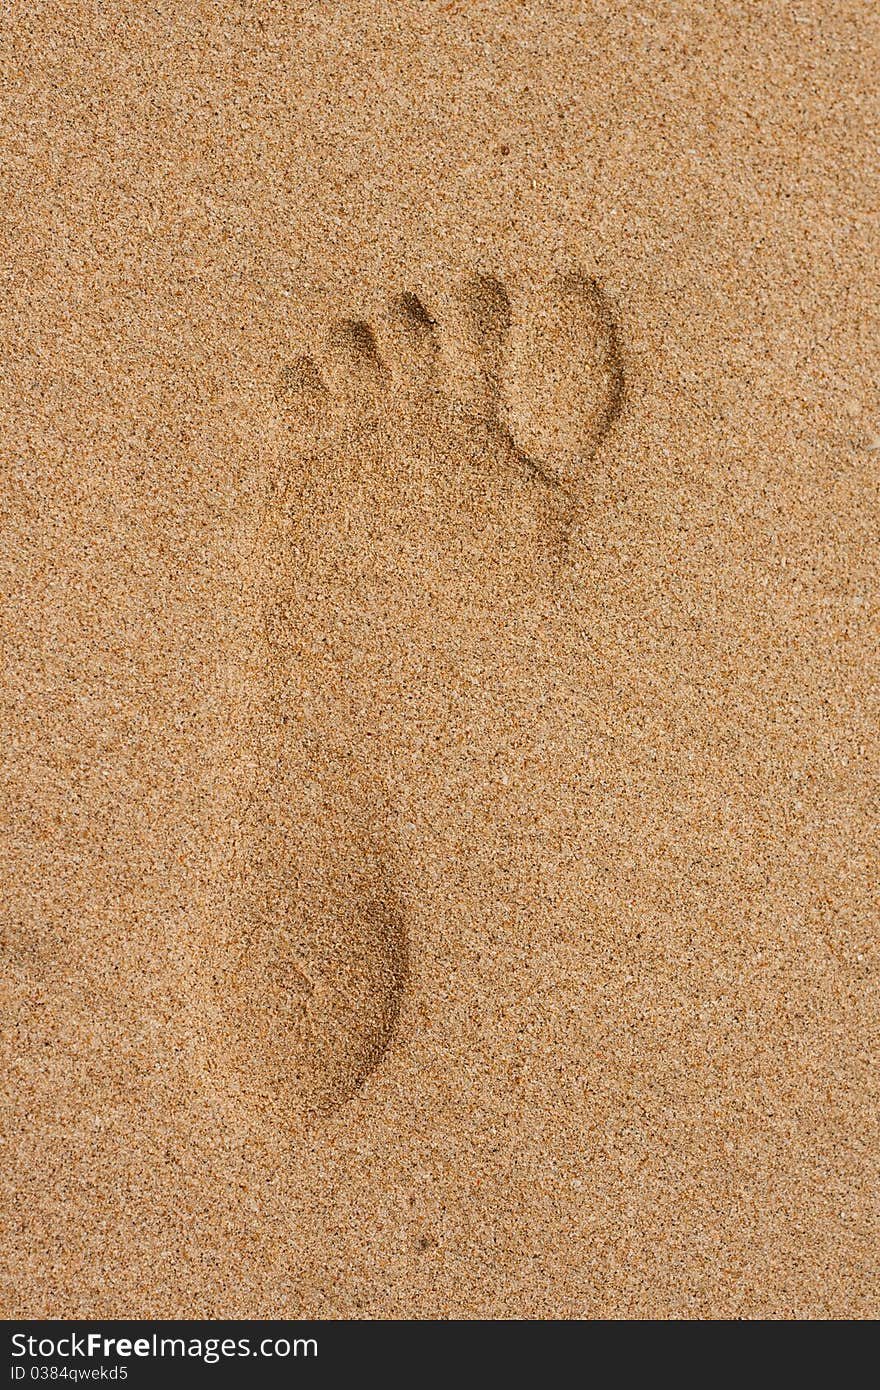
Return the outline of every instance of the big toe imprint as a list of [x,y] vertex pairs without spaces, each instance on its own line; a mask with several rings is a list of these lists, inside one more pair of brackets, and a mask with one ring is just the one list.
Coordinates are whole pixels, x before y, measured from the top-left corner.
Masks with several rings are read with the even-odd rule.
[[546,471],[570,488],[576,486],[622,406],[623,372],[616,329],[607,300],[596,281],[575,271],[558,275],[513,323],[504,377],[509,429],[518,446],[531,456],[541,460]]

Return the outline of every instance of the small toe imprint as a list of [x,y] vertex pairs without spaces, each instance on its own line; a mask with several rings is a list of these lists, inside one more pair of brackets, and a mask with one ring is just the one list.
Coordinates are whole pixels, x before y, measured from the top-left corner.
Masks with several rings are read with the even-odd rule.
[[495,276],[475,275],[463,280],[453,301],[447,324],[447,382],[450,393],[475,417],[493,421],[498,419],[504,354],[512,319],[510,302],[503,284]]
[[388,378],[388,373],[380,357],[374,332],[368,322],[344,318],[332,325],[327,334],[323,354],[323,366],[337,396],[343,402],[361,403],[365,397],[375,396],[383,390]]
[[438,347],[434,322],[417,295],[408,290],[391,298],[377,327],[384,357],[388,361],[392,376],[398,383],[410,389],[423,390],[430,386],[435,376]]

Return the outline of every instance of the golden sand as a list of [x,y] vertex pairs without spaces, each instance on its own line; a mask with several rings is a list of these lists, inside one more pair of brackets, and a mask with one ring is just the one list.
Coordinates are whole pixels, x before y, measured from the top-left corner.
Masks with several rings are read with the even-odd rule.
[[4,794],[3,913],[5,1316],[309,1316],[325,1318],[875,1318],[878,850],[876,233],[868,198],[878,43],[869,6],[857,3],[738,4],[292,3],[12,5],[2,28]]

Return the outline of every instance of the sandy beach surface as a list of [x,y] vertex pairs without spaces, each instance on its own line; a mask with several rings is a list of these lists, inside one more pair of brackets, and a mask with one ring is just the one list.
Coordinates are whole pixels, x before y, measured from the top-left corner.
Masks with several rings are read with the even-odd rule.
[[2,937],[4,1310],[6,1317],[631,1318],[868,1318],[877,1316],[878,730],[877,17],[866,3],[500,3],[85,3],[7,5],[0,37],[3,727]]

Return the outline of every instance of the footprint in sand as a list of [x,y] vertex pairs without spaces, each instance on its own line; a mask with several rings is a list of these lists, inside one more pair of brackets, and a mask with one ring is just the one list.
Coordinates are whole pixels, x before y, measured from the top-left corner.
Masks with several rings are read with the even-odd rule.
[[[349,318],[332,324],[315,355],[300,357],[282,372],[277,399],[290,444],[263,531],[265,654],[274,693],[264,714],[257,773],[242,826],[236,913],[229,932],[240,942],[222,982],[247,1065],[264,1067],[269,1089],[289,1114],[328,1113],[347,1102],[381,1061],[394,1036],[407,979],[408,943],[405,913],[394,893],[393,852],[383,831],[381,799],[358,783],[362,774],[346,763],[345,677],[333,677],[339,633],[379,573],[384,592],[428,553],[486,594],[499,564],[525,581],[559,558],[589,465],[622,405],[623,376],[615,326],[605,297],[594,279],[572,272],[559,276],[515,312],[502,282],[490,276],[471,276],[439,307],[405,291],[371,322]],[[320,733],[309,723],[295,669],[310,666],[325,673],[317,683],[332,712]]]

